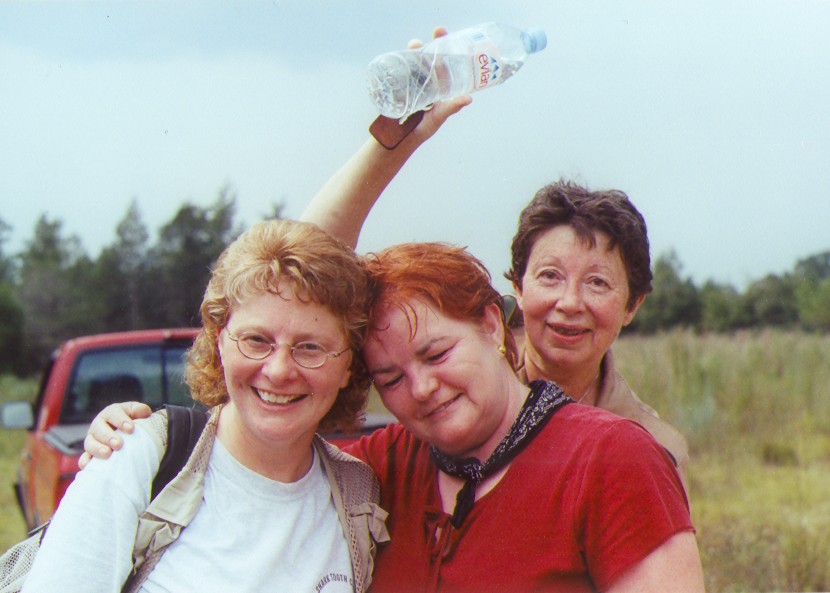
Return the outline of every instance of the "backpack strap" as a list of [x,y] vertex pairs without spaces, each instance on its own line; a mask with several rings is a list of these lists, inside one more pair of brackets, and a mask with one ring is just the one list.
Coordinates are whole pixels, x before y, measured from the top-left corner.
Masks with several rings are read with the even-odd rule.
[[167,444],[151,489],[151,500],[155,499],[160,492],[185,465],[205,427],[209,414],[203,410],[170,404],[164,406],[167,413]]
[[[140,515],[133,552],[133,570],[121,592],[136,592],[160,558],[167,546],[176,540],[198,511],[201,505],[205,474],[216,434],[221,406],[216,406],[209,413],[193,410],[196,415],[188,420],[173,420],[180,413],[174,410],[168,422],[168,410],[160,410],[145,421],[149,432],[158,439],[166,449],[179,448],[176,444],[182,434],[187,434],[187,443],[194,436],[198,437],[184,465],[170,480],[152,500],[145,511]],[[202,414],[206,423],[201,433],[192,429],[200,422],[198,414]],[[193,421],[187,433],[179,428],[178,421],[187,424]],[[164,442],[169,431],[168,427],[172,428],[173,438],[168,442]],[[186,413],[189,408],[183,408]],[[174,458],[180,457],[174,453]]]

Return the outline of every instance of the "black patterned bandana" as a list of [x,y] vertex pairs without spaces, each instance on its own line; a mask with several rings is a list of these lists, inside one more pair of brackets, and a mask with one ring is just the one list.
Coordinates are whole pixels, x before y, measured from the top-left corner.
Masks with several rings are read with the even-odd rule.
[[475,458],[454,459],[431,446],[431,457],[440,470],[450,475],[464,479],[465,483],[457,496],[455,508],[451,520],[452,527],[459,528],[474,506],[476,488],[485,478],[501,469],[519,454],[543,428],[554,413],[566,404],[574,402],[556,384],[539,380],[530,383],[530,393],[511,429],[492,454],[483,464]]

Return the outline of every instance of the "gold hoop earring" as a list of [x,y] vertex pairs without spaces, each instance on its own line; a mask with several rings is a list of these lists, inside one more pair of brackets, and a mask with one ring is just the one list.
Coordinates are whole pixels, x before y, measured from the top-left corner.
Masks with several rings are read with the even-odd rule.
[[505,356],[507,351],[505,345],[504,346],[503,344],[498,347],[498,352],[503,356]]

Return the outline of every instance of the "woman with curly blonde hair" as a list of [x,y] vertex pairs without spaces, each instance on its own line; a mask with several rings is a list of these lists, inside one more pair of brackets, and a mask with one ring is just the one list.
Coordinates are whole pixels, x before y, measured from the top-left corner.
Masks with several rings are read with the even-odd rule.
[[[217,346],[219,335],[226,326],[232,310],[247,297],[265,292],[280,295],[280,283],[288,281],[301,300],[310,300],[324,305],[340,319],[351,352],[358,352],[365,337],[367,285],[366,273],[361,262],[348,250],[313,225],[284,220],[260,223],[241,236],[218,258],[200,308],[202,327],[189,352],[185,378],[194,399],[209,407],[225,403],[229,399],[219,350]],[[326,431],[337,429],[347,431],[357,426],[366,403],[370,381],[360,356],[352,356],[349,367],[350,381],[340,392],[332,408],[321,420],[320,429]]]
[[[196,500],[196,513],[174,542],[139,571],[142,590],[201,591],[323,590],[327,593],[366,591],[371,580],[375,542],[387,540],[382,513],[377,506],[378,486],[370,468],[317,437],[318,428],[349,428],[357,422],[367,399],[369,379],[360,355],[366,331],[369,280],[364,264],[351,249],[311,224],[283,220],[259,223],[232,243],[216,262],[201,308],[202,327],[188,355],[186,380],[195,399],[210,408],[210,418],[191,458],[206,460],[201,474],[176,500]],[[153,418],[135,423],[146,429],[123,435],[125,451],[108,462],[92,461],[69,488],[47,532],[23,590],[90,592],[121,590],[133,570],[133,545],[143,528],[140,519],[151,498],[150,487],[162,456],[148,429]],[[199,578],[182,579],[185,573]]]

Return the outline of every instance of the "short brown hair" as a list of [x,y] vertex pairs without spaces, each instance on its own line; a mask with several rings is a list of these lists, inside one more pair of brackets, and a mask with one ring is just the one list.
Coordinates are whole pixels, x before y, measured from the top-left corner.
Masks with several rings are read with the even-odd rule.
[[194,399],[211,407],[229,400],[217,343],[218,335],[225,326],[232,309],[248,296],[266,293],[279,294],[280,280],[288,280],[295,290],[295,297],[322,305],[342,320],[349,346],[353,351],[350,381],[339,393],[334,405],[321,422],[321,429],[351,429],[358,423],[366,403],[370,381],[359,352],[365,338],[369,292],[369,279],[363,262],[350,248],[312,224],[288,220],[272,220],[257,224],[238,238],[220,255],[212,272],[201,307],[202,327],[189,352],[185,378]]
[[[502,295],[491,285],[491,277],[484,264],[464,248],[441,243],[406,243],[393,246],[367,256],[366,264],[374,285],[369,324],[370,328],[377,328],[377,314],[382,309],[395,307],[402,311],[409,321],[412,338],[417,330],[417,317],[411,303],[412,299],[420,298],[432,303],[444,314],[459,320],[478,322],[484,318],[486,308],[493,303],[497,304],[502,312],[504,305]],[[502,313],[506,358],[515,370],[518,358],[517,348],[512,334],[507,327]]]
[[615,190],[591,191],[570,181],[561,180],[541,188],[520,214],[519,225],[511,246],[511,269],[504,275],[520,289],[531,252],[540,234],[556,226],[569,225],[589,246],[596,247],[596,232],[602,232],[610,238],[609,249],[619,248],[626,271],[629,289],[628,309],[632,311],[638,299],[652,292],[652,276],[650,265],[649,244],[645,220],[623,191]]

